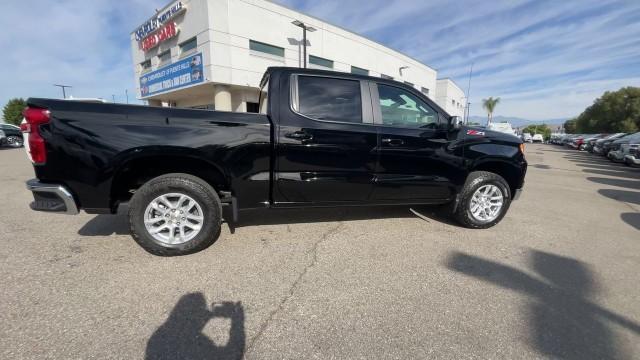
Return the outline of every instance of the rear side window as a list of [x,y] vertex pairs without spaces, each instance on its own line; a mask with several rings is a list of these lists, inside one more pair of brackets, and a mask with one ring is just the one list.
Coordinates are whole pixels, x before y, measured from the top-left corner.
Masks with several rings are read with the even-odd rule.
[[360,81],[312,76],[298,76],[298,112],[313,119],[335,121],[353,123],[362,123],[362,107],[360,85]]

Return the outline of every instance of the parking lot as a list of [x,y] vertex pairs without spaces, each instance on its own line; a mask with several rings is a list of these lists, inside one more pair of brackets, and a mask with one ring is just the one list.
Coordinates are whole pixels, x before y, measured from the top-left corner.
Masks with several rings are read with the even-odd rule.
[[34,175],[22,149],[0,149],[1,234],[0,359],[50,358],[155,358],[178,353],[193,358],[362,358],[608,358],[640,358],[640,170],[611,163],[604,158],[551,145],[526,145],[529,168],[524,193],[500,224],[489,230],[466,230],[442,218],[431,208],[419,208],[428,220],[417,217],[405,207],[245,212],[232,233],[226,224],[219,240],[206,251],[185,257],[161,258],[147,254],[129,237],[125,214],[69,216],[32,212],[28,207],[31,197],[23,183]]

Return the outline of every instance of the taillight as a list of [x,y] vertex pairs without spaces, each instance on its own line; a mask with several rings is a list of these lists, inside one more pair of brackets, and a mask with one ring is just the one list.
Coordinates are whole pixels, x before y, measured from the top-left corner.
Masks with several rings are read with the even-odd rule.
[[46,151],[45,140],[41,137],[39,126],[48,123],[50,120],[50,111],[46,109],[31,107],[26,107],[23,113],[26,123],[21,124],[21,131],[27,135],[28,139],[28,154],[32,162],[36,164],[44,164],[46,161]]

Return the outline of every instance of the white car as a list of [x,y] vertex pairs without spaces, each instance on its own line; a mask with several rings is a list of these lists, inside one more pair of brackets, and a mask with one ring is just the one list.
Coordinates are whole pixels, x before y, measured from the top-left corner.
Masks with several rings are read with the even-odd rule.
[[529,142],[530,144],[533,140],[532,139],[532,135],[529,133],[523,133],[522,136],[522,140],[525,142]]
[[532,138],[532,142],[540,142],[540,143],[544,142],[544,139],[542,134],[534,134]]

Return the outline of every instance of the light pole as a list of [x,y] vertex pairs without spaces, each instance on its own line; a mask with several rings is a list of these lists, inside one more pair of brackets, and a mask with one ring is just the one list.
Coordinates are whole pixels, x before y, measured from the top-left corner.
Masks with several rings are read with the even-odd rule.
[[66,99],[66,88],[71,88],[73,87],[68,85],[54,84],[54,86],[59,87],[62,89],[63,95],[63,99]]
[[126,104],[129,104],[128,91],[128,89],[125,89],[126,100]]
[[[468,105],[469,107],[471,103],[469,102],[470,98],[470,92],[471,80],[473,72],[473,68],[475,61],[473,61],[471,65],[470,70],[468,82],[467,97]],[[470,110],[468,107],[465,122],[466,124],[468,121],[468,119],[470,115]]]
[[316,29],[298,20],[293,20],[292,24],[299,27],[303,29],[303,60],[304,68],[307,68],[307,49],[306,51],[307,43],[307,31],[312,32],[316,31]]

